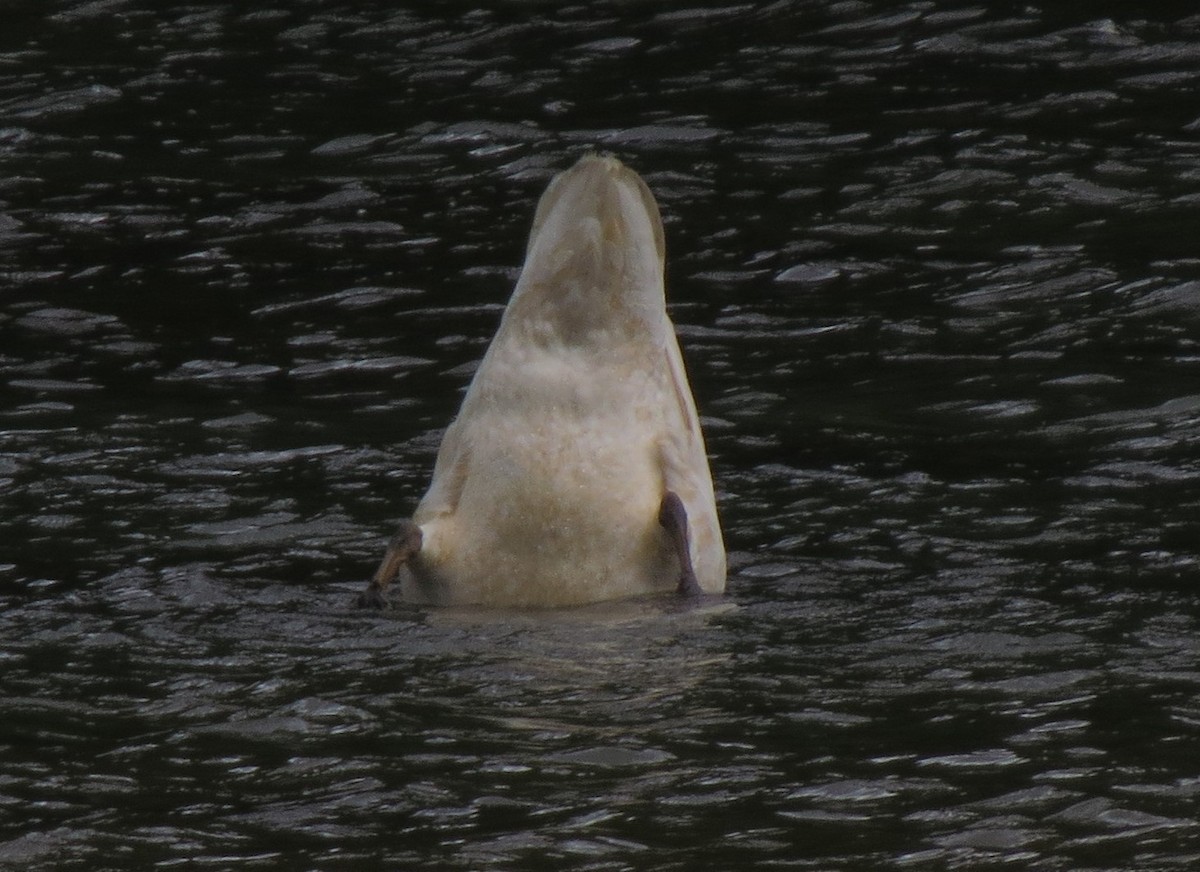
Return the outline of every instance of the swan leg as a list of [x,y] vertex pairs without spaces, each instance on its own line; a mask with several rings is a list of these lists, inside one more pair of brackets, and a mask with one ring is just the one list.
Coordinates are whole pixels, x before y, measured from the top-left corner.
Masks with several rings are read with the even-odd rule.
[[704,592],[697,580],[691,558],[689,542],[689,528],[686,509],[680,497],[674,491],[666,491],[661,502],[658,518],[659,522],[666,532],[677,557],[681,572],[677,590],[680,595],[691,597],[702,596]]
[[357,599],[357,606],[381,609],[386,608],[388,604],[385,594],[386,589],[396,577],[401,567],[421,550],[423,538],[422,531],[412,520],[403,520],[389,542],[384,556],[372,579]]

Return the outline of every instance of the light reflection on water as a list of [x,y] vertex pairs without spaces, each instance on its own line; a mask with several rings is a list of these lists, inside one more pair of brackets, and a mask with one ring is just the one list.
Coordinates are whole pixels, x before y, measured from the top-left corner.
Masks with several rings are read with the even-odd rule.
[[[1198,431],[1195,98],[1200,19],[1184,4],[1127,10],[803,2],[702,11],[635,4],[529,12],[523,4],[426,12],[332,2],[263,10],[71,2],[13,7],[0,54],[0,736],[0,864],[32,869],[150,868],[188,863],[237,868],[745,868],[1193,868],[1198,858],[1200,671],[1196,610]],[[390,528],[421,496],[438,442],[512,286],[534,200],[550,173],[593,145],[614,150],[648,177],[667,218],[671,299],[713,457],[734,577],[726,604],[694,610],[658,601],[561,614],[359,613],[348,606]]]

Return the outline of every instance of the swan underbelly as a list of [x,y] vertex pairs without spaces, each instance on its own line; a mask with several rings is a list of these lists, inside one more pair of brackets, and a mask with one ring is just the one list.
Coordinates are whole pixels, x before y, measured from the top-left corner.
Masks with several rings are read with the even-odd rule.
[[678,568],[657,518],[663,491],[652,439],[623,417],[600,412],[585,416],[551,411],[535,422],[510,415],[488,415],[470,423],[476,432],[463,434],[473,449],[455,511],[427,520],[417,519],[426,535],[422,553],[412,566],[415,597],[443,603],[499,603],[524,606],[568,605],[671,589],[677,581]]

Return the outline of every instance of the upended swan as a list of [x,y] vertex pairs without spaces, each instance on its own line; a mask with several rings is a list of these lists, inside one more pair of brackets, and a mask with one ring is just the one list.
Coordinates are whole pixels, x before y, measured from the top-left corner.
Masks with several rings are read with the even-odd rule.
[[612,156],[588,155],[553,179],[537,205],[522,272],[496,333],[441,444],[429,488],[410,519],[400,523],[373,578],[358,599],[361,606],[384,607],[387,586],[399,575],[402,599],[413,603],[502,607],[558,607],[675,590],[687,595],[719,594],[725,589],[726,559],[703,438],[672,322],[665,311],[664,238],[658,206],[643,179]]

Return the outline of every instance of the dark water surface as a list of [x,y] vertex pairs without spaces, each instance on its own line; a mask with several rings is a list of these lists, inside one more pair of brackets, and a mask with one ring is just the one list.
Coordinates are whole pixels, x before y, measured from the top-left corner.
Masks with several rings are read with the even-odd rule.
[[[1200,861],[1200,15],[1192,3],[777,2],[688,7],[662,3],[347,3],[6,2],[0,3],[0,867],[26,869],[915,869],[1192,870]],[[362,613],[347,607],[393,527],[425,489],[436,446],[512,286],[535,200],[551,173],[591,146],[612,150],[645,175],[667,218],[671,304],[706,425],[733,570],[726,603],[689,612],[667,602],[548,614]]]

